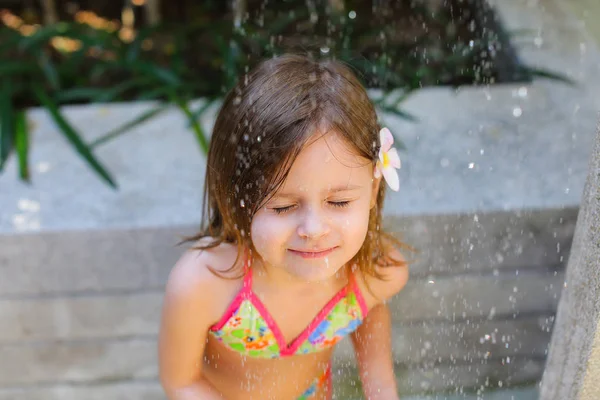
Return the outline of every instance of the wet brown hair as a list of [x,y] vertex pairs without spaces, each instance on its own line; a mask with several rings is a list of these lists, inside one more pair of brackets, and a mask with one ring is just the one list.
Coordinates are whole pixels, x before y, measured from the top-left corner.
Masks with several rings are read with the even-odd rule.
[[[209,148],[204,193],[204,204],[200,232],[185,241],[201,241],[193,248],[203,250],[215,247],[224,242],[238,244],[238,254],[234,265],[224,273],[232,272],[245,248],[255,251],[249,233],[253,215],[264,205],[283,183],[296,157],[316,132],[336,132],[360,155],[375,166],[380,146],[377,114],[363,86],[351,70],[341,62],[330,60],[317,61],[302,55],[287,54],[263,62],[244,76],[226,96],[216,119]],[[381,216],[386,186],[383,181],[379,186],[376,204],[370,211],[368,232],[363,245],[349,265],[356,264],[363,273],[377,277],[376,265],[404,265],[402,261],[388,257],[387,244],[410,248],[381,229]]]

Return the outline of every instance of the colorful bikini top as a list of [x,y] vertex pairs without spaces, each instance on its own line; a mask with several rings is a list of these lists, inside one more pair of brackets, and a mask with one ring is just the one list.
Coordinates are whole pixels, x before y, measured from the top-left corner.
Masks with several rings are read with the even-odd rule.
[[252,289],[252,268],[245,267],[246,271],[244,278],[243,286],[221,319],[210,328],[210,333],[220,341],[233,350],[251,357],[266,358],[276,358],[322,351],[334,345],[344,337],[357,329],[367,315],[368,309],[352,272],[349,276],[349,283],[334,296],[329,301],[300,335],[294,339],[291,343],[287,344],[278,326],[264,305]]

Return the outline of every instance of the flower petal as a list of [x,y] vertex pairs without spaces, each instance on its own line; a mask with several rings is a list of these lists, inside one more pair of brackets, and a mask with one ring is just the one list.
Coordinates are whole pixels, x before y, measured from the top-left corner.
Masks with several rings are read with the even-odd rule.
[[385,179],[392,190],[397,191],[399,190],[399,179],[398,175],[396,171],[393,167],[386,167],[388,168],[384,168],[382,172]]
[[387,152],[388,158],[390,165],[394,167],[395,168],[401,168],[401,162],[398,154],[396,148],[392,148]]
[[385,153],[386,152],[391,148],[394,141],[393,135],[391,133],[388,128],[381,128],[380,133],[381,151],[382,149]]

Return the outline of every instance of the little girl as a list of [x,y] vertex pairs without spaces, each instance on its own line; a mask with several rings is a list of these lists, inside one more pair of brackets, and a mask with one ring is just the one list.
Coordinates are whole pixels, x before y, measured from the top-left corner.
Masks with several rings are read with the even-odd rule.
[[360,82],[346,66],[334,61],[315,61],[303,56],[285,55],[264,62],[248,74],[226,97],[215,122],[207,162],[202,230],[192,239],[196,245],[181,257],[168,278],[159,340],[160,380],[170,400],[247,399],[331,399],[331,359],[336,342],[350,335],[355,351],[364,392],[367,399],[398,399],[394,376],[390,339],[390,315],[385,302],[402,289],[408,280],[408,268],[398,249],[402,244],[379,229],[385,190],[382,177],[397,191],[400,162],[389,131],[378,126],[376,112]]

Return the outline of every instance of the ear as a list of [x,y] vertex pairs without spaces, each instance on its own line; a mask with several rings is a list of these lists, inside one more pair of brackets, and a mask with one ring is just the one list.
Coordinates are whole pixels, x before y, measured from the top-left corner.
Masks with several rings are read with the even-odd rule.
[[372,188],[370,204],[370,209],[372,209],[377,203],[377,198],[382,177],[377,178],[373,177]]

